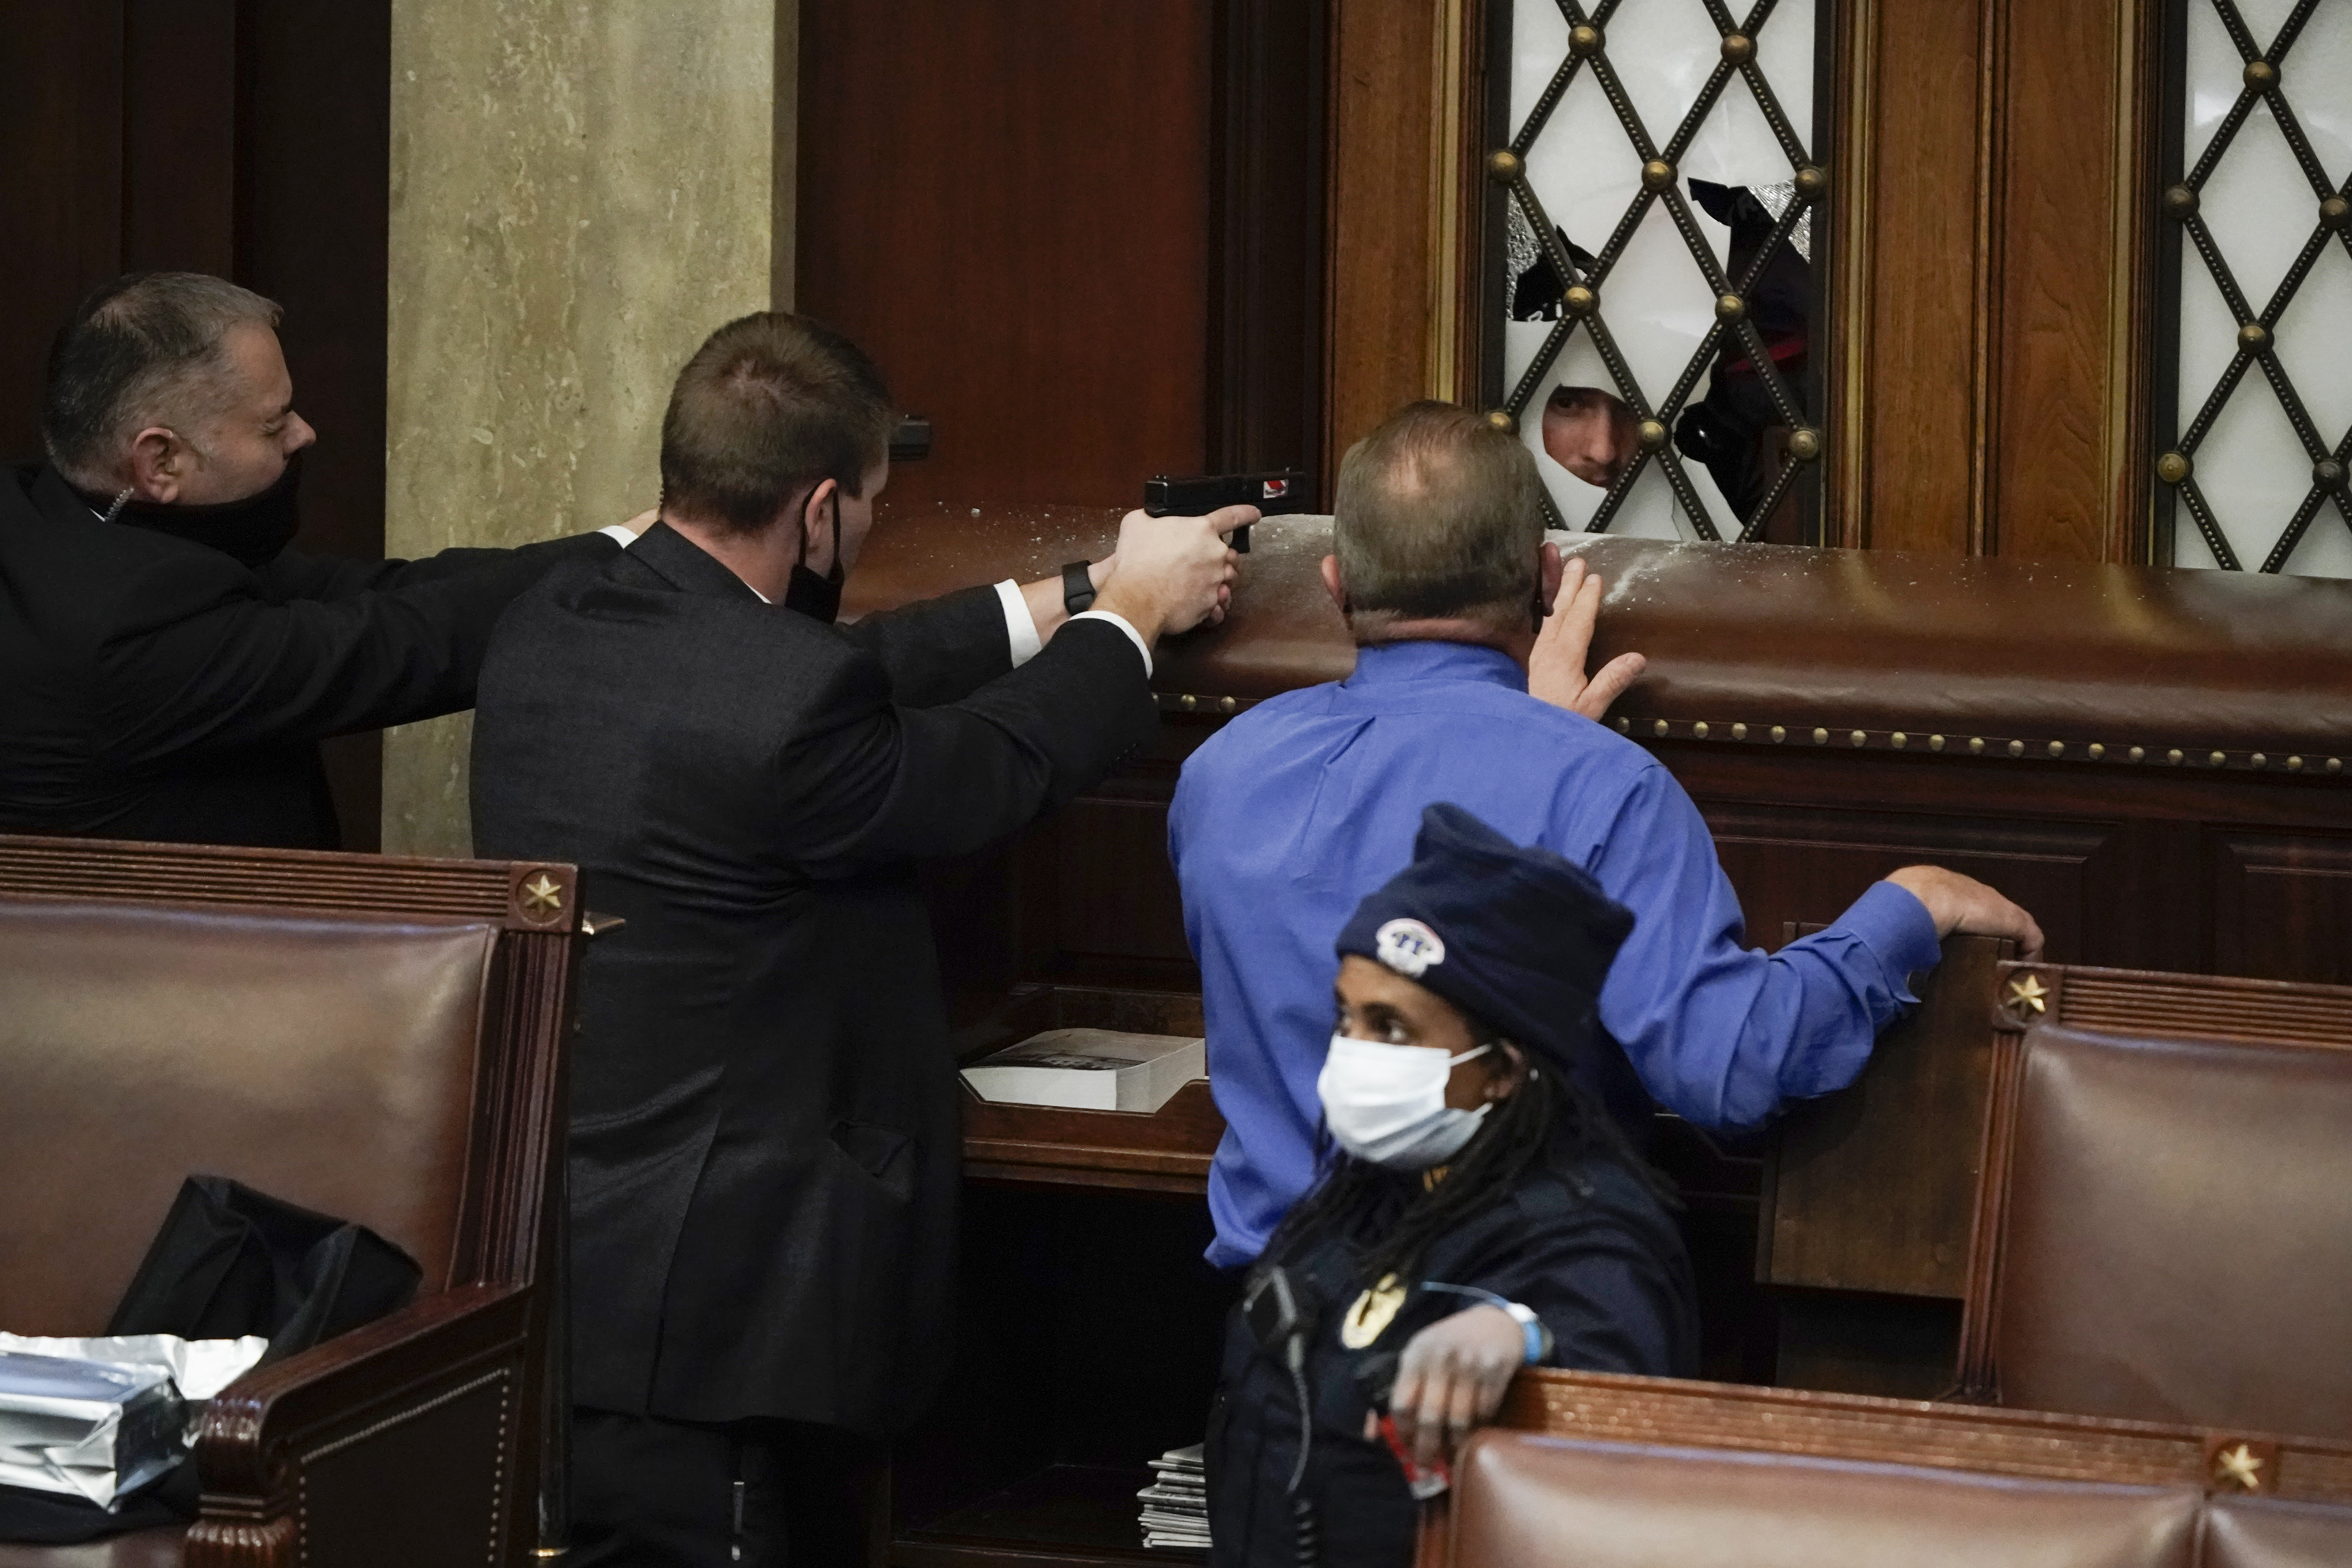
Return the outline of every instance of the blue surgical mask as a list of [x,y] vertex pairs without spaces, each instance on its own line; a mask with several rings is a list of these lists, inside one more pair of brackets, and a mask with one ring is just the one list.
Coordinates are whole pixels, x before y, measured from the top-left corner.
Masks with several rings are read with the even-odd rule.
[[1454,1057],[1423,1047],[1392,1045],[1335,1035],[1317,1085],[1327,1124],[1342,1148],[1354,1156],[1396,1169],[1423,1170],[1449,1161],[1477,1132],[1491,1105],[1466,1111],[1445,1104],[1445,1089],[1454,1066],[1491,1051],[1491,1043]]

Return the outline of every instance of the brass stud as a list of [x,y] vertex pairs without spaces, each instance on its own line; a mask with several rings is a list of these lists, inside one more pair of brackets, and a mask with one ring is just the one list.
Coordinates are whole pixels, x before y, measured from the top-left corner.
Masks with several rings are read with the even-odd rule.
[[2211,1479],[2216,1487],[2231,1488],[2250,1493],[2259,1492],[2262,1489],[2261,1470],[2263,1462],[2247,1443],[2240,1442],[2234,1446],[2221,1448],[2213,1455]]
[[1588,23],[1578,25],[1571,28],[1569,40],[1571,54],[1579,58],[1588,58],[1601,52],[1605,46],[1605,38],[1601,29]]
[[1658,737],[1664,737],[1668,735],[1670,729],[1669,721],[1664,719],[1654,721],[1654,734]]
[[520,884],[521,904],[525,912],[559,911],[562,909],[562,887],[542,870],[532,879]]
[[2326,770],[2329,774],[2336,774],[2341,773],[2341,760],[2333,756],[2326,760]]
[[2193,470],[2193,462],[2189,456],[2177,450],[2165,452],[2158,460],[2155,473],[2166,484],[2178,485],[2187,479]]
[[2005,1000],[2009,1012],[2021,1021],[2046,1015],[2051,993],[2036,973],[2029,971],[2013,978],[2007,988]]
[[2197,214],[2200,204],[2200,195],[2196,190],[2183,184],[2171,186],[2162,195],[2162,207],[2166,216],[2177,221],[2185,221]]
[[2179,766],[2184,761],[2184,752],[2177,748],[2167,751],[2166,759],[2168,765]]
[[2314,483],[2323,490],[2332,491],[2343,488],[2347,479],[2347,470],[2344,464],[2332,458],[2325,458],[2313,464]]
[[1890,733],[1890,744],[1894,749],[1902,750],[1906,748],[1908,737],[1905,731],[1896,731]]
[[1798,195],[1808,200],[1816,199],[1825,193],[1828,182],[1825,171],[1816,164],[1804,164],[1794,172],[1793,182]]
[[2145,748],[2135,744],[2127,752],[2127,760],[2135,764],[2144,761],[2146,753]]
[[2008,754],[2013,758],[2021,757],[2024,752],[2024,743],[2019,740],[2013,740],[2008,742]]
[[1717,298],[1714,311],[1719,321],[1727,324],[1738,322],[1745,315],[1747,308],[1744,300],[1737,293],[1727,293]]
[[1985,741],[1980,737],[1971,737],[1969,742],[1969,749],[1971,754],[1981,754],[1985,748]]
[[1704,721],[1694,723],[1692,732],[1695,739],[1705,740],[1709,732],[1709,727]]
[[1849,737],[1850,744],[1857,748],[1865,746],[1867,739],[1866,732],[1859,729],[1850,731]]
[[2304,764],[2303,758],[2299,755],[2290,755],[2286,760],[2286,769],[2291,773],[2299,773],[2302,769]]
[[1195,694],[1181,694],[1179,699],[1179,707],[1185,711],[1194,711],[1198,706],[1198,699]]
[[1664,445],[1668,433],[1666,426],[1655,418],[1641,420],[1636,429],[1639,443],[1643,448],[1656,450]]
[[1790,457],[1801,462],[1812,462],[1822,455],[1822,444],[1820,433],[1813,428],[1801,426],[1791,431],[1788,438],[1787,449]]
[[1736,741],[1746,741],[1748,732],[1748,726],[1743,722],[1734,722],[1731,731],[1732,738]]
[[1524,170],[1523,160],[1509,148],[1496,149],[1487,156],[1486,164],[1488,174],[1496,181],[1507,183],[1519,177]]
[[2246,63],[2242,76],[2247,87],[2258,92],[2265,92],[2275,87],[2279,79],[2277,68],[2266,60],[2258,58]]
[[2319,219],[2322,225],[2331,229],[2340,229],[2346,226],[2347,219],[2352,219],[2352,200],[2338,193],[2323,199],[2319,205]]
[[1223,713],[1230,715],[1237,710],[1238,703],[1235,697],[1229,695],[1219,698],[1218,702],[1219,710]]
[[1516,434],[1518,427],[1517,421],[1507,409],[1497,408],[1488,411],[1484,416],[1485,422],[1492,428],[1501,432]]
[[1945,748],[1946,742],[1946,737],[1939,733],[1930,734],[1929,742],[1930,751],[1940,753]]
[[2064,742],[2058,741],[2051,741],[2047,747],[2048,753],[2053,759],[2062,757],[2065,754],[2066,747]]
[[1780,743],[1784,742],[1786,737],[1786,731],[1784,726],[1777,725],[1772,726],[1769,732],[1771,741],[1775,743]]
[[2266,765],[2266,754],[2258,751],[2250,755],[2249,765],[2255,769],[2263,769]]
[[1655,193],[1665,189],[1674,184],[1676,173],[1674,163],[1661,158],[1654,158],[1644,163],[1641,172],[1641,182],[1644,189]]
[[1630,719],[1623,717],[1619,717],[1615,722],[1615,727],[1621,734],[1630,734]]
[[1724,36],[1720,47],[1721,58],[1734,66],[1743,66],[1754,58],[1756,48],[1753,37],[1735,32]]
[[2088,747],[2088,755],[2090,759],[2095,762],[2103,759],[2105,752],[2105,749],[2103,744],[2095,742]]
[[1829,741],[1829,732],[1826,728],[1815,727],[1811,733],[1812,742],[1818,745],[1824,744]]
[[1562,297],[1562,309],[1570,316],[1580,317],[1590,314],[1597,308],[1597,296],[1591,287],[1581,284],[1572,284],[1565,290]]
[[2217,768],[2224,766],[2227,761],[2226,753],[2218,750],[2210,752],[2208,760],[2210,765]]
[[2267,352],[2271,342],[2271,333],[2260,321],[2249,321],[2239,330],[2237,340],[2242,349],[2258,354]]

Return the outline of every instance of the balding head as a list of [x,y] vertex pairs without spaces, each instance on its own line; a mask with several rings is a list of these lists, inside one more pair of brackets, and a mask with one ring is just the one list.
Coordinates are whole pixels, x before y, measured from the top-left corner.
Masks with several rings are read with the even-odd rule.
[[1350,449],[1340,466],[1335,502],[1335,535],[1339,574],[1358,640],[1378,640],[1385,626],[1402,620],[1464,620],[1489,624],[1499,632],[1526,632],[1540,582],[1540,553],[1544,542],[1540,479],[1531,454],[1508,426],[1450,404],[1424,400],[1402,409]]
[[213,426],[247,393],[231,339],[240,327],[272,335],[281,312],[274,301],[218,278],[194,273],[131,273],[91,293],[59,334],[50,354],[43,424],[44,443],[55,467],[68,480],[89,489],[107,490],[131,479],[131,445],[142,429],[164,426],[202,452]]

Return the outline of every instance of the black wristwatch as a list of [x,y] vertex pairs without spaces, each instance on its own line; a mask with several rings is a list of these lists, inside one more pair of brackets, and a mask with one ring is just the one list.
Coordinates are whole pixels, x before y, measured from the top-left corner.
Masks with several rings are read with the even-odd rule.
[[1075,616],[1089,608],[1096,598],[1096,591],[1090,576],[1090,562],[1082,560],[1065,564],[1061,569],[1066,613]]

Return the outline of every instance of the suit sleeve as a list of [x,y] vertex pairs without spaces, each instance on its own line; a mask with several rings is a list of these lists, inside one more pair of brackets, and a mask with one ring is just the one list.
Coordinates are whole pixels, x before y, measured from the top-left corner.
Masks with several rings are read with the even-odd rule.
[[1150,738],[1158,715],[1140,658],[1122,633],[1106,623],[1080,622],[1063,629],[1041,655],[955,702],[919,709],[892,704],[870,660],[845,665],[813,710],[820,716],[779,757],[783,845],[787,858],[814,877],[838,877],[908,860],[972,852],[1008,837],[1106,773]]
[[98,650],[95,748],[119,766],[150,765],[259,745],[297,742],[419,720],[469,708],[492,628],[508,604],[557,562],[601,560],[619,548],[610,539],[592,536],[508,552],[482,552],[469,567],[335,597],[272,601],[255,592],[249,574],[224,572],[211,583],[189,583],[183,562],[126,585],[117,617],[118,631]]
[[902,706],[923,709],[964,699],[1012,669],[1009,638],[1001,601],[992,587],[977,587],[865,616],[840,630],[850,641],[881,664],[891,683],[894,700]]
[[510,549],[452,548],[418,560],[358,561],[288,551],[254,572],[266,600],[276,605],[298,599],[341,600],[362,593],[397,591],[482,570],[506,570],[535,561],[540,571],[560,560],[598,557],[610,552],[604,546],[618,544],[603,534],[585,534],[542,542]]

